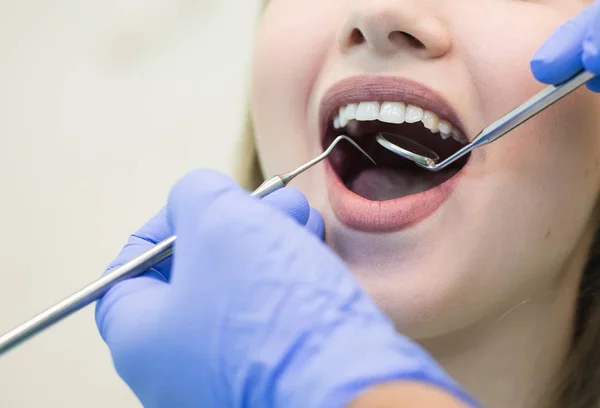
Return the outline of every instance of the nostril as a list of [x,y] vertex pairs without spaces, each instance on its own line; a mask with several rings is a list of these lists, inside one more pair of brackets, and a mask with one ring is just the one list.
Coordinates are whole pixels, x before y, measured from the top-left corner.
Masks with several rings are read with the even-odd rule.
[[357,28],[354,28],[351,33],[349,37],[350,46],[351,45],[359,45],[365,42],[365,38],[361,30]]
[[412,35],[406,32],[398,31],[392,31],[388,36],[389,39],[394,45],[399,46],[403,44],[408,43],[411,47],[419,49],[425,48],[425,46],[422,42]]

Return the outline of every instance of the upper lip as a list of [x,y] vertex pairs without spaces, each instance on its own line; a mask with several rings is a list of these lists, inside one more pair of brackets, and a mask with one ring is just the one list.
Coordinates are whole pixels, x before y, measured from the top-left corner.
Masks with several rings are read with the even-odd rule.
[[406,78],[387,76],[357,76],[344,79],[333,85],[323,96],[320,107],[319,120],[321,132],[321,141],[324,141],[328,127],[341,106],[353,103],[372,101],[402,102],[415,105],[435,113],[443,120],[450,122],[456,127],[469,139],[462,122],[454,110],[444,97],[437,92],[423,84]]

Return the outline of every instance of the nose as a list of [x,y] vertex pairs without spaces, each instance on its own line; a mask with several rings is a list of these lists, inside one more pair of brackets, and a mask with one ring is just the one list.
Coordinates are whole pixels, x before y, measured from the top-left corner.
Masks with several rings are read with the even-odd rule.
[[349,14],[338,35],[340,48],[344,54],[358,48],[365,47],[374,53],[384,56],[408,52],[420,55],[427,58],[438,58],[448,53],[452,45],[451,36],[446,26],[436,13],[429,0],[356,0]]

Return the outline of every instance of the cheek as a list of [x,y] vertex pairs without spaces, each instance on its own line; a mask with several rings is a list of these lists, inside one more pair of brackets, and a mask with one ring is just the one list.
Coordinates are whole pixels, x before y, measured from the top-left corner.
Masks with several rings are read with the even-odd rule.
[[[524,207],[515,206],[514,213],[523,215],[524,220],[541,229],[556,228],[555,233],[567,242],[573,242],[587,221],[597,198],[600,176],[595,164],[600,151],[599,122],[597,113],[599,97],[582,88],[524,124],[500,140],[484,148],[485,155],[475,156],[482,160],[481,175],[485,174],[491,183],[502,187],[505,195],[519,198],[505,203],[505,209],[511,209],[511,203],[527,203]],[[465,35],[456,37],[456,49],[460,54],[459,59],[468,69],[475,87],[469,111],[479,115],[470,121],[485,126],[533,96],[545,86],[534,79],[527,63],[547,37],[562,23],[579,12],[582,6],[579,2],[558,2],[551,8],[542,4],[515,2],[511,4],[486,3],[481,11],[494,16],[483,26],[474,19],[465,19],[463,23],[472,25],[455,31]],[[480,40],[474,41],[465,34],[477,32]],[[541,231],[532,231],[538,241]],[[498,197],[490,197],[490,201],[496,201]]]
[[262,163],[268,174],[282,172],[310,157],[310,143],[314,143],[314,135],[309,135],[307,128],[307,109],[308,101],[324,60],[333,45],[339,21],[339,12],[341,1],[324,2],[320,0],[297,1],[293,0],[273,0],[268,6],[261,21],[254,54],[251,98],[252,116],[255,128],[259,153]]
[[[507,148],[511,147],[520,163],[514,167],[513,173],[530,174],[531,185],[536,185],[546,194],[541,196],[544,202],[539,204],[549,208],[558,237],[566,242],[575,242],[582,229],[587,225],[597,200],[600,183],[599,159],[600,155],[600,122],[596,113],[600,107],[600,98],[585,89],[581,89],[563,100],[542,114],[526,128],[522,129]],[[533,139],[528,142],[527,137]]]
[[[536,51],[555,30],[570,17],[578,14],[582,6],[577,0],[569,1],[556,1],[554,5],[530,3],[520,1],[506,2],[486,2],[477,6],[476,16],[457,20],[451,28],[454,34],[455,61],[459,61],[464,71],[469,73],[469,80],[473,87],[468,112],[477,113],[478,117],[472,117],[470,122],[485,126],[532,96],[545,86],[535,80],[530,70],[529,63]],[[482,24],[482,16],[491,16],[484,19],[486,23]],[[465,5],[464,13],[468,14],[469,8]]]
[[482,172],[486,174],[480,197],[471,212],[472,218],[490,221],[474,225],[472,235],[492,243],[492,247],[484,250],[489,256],[480,266],[495,271],[504,271],[501,275],[489,276],[491,285],[481,292],[493,297],[498,292],[504,299],[500,304],[509,307],[521,297],[536,296],[546,289],[552,291],[563,287],[564,280],[573,278],[569,264],[574,253],[581,249],[580,245],[588,245],[580,239],[594,228],[592,215],[597,202],[600,183],[599,155],[600,151],[600,122],[596,113],[600,107],[600,97],[582,89],[497,142],[485,148],[487,152]]

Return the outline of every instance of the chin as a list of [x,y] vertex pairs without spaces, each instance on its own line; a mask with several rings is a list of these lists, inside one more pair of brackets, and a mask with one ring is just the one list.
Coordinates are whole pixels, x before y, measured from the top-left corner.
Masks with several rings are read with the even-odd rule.
[[[326,225],[326,242],[343,260],[357,280],[378,306],[392,321],[399,332],[417,340],[439,337],[469,326],[480,320],[483,313],[490,312],[483,309],[494,304],[494,296],[502,293],[491,294],[484,302],[478,295],[487,291],[484,275],[476,272],[478,260],[467,256],[469,251],[457,253],[456,249],[447,244],[448,240],[441,237],[435,240],[423,239],[452,211],[454,202],[452,198],[433,215],[414,226],[387,233],[360,230],[352,228],[338,218],[331,203],[325,202],[317,207],[322,214]],[[323,195],[313,189],[308,200],[313,202],[312,196],[318,197]],[[326,191],[326,183],[322,181],[323,187],[322,194]],[[452,264],[446,261],[452,256]]]

